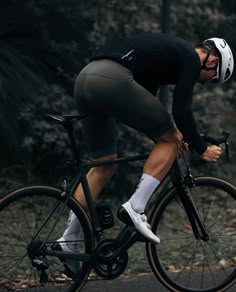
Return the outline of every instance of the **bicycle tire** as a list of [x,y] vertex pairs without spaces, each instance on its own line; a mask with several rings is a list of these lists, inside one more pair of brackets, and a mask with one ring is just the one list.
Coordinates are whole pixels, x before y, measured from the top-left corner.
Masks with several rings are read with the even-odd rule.
[[41,272],[39,267],[33,267],[32,252],[33,252],[31,240],[37,231],[53,209],[57,206],[53,214],[33,242],[35,244],[41,244],[51,228],[60,212],[63,211],[45,246],[47,250],[52,250],[52,246],[63,233],[68,216],[71,209],[76,214],[81,226],[80,241],[72,244],[79,244],[81,253],[91,254],[93,249],[93,234],[90,220],[81,205],[72,198],[69,199],[66,205],[64,204],[66,197],[61,195],[62,191],[56,188],[45,186],[29,186],[14,191],[3,197],[0,201],[0,275],[0,290],[3,291],[15,290],[20,291],[27,291],[33,289],[43,291],[48,291],[52,288],[57,291],[79,291],[83,286],[89,275],[91,267],[89,262],[82,262],[75,280],[71,279],[64,274],[64,267],[63,262],[59,259],[46,254],[44,262],[49,267],[45,269],[46,274]]
[[184,291],[209,292],[224,291],[236,283],[236,271],[235,267],[236,257],[236,247],[235,243],[236,235],[236,187],[229,183],[223,180],[211,177],[199,177],[195,179],[196,186],[189,188],[203,223],[208,232],[209,240],[204,242],[195,238],[186,213],[179,198],[176,187],[174,187],[161,197],[152,213],[150,220],[153,232],[160,237],[161,243],[157,246],[147,242],[146,248],[148,259],[153,272],[162,284],[171,291]]

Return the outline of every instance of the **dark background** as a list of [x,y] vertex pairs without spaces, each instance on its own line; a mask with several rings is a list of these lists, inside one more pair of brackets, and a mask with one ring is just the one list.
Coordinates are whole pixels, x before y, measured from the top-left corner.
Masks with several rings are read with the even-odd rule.
[[[0,150],[0,191],[4,192],[24,184],[36,183],[57,184],[64,173],[64,162],[70,155],[67,136],[59,127],[52,125],[44,118],[47,113],[65,114],[77,112],[73,98],[73,84],[78,73],[87,62],[92,53],[109,38],[119,37],[142,31],[161,31],[163,27],[163,4],[170,3],[170,10],[168,28],[170,33],[186,39],[195,44],[209,37],[222,37],[226,39],[235,53],[236,46],[236,1],[204,0],[184,1],[132,0],[88,0],[1,0],[0,5],[0,133],[1,137]],[[231,130],[231,162],[227,164],[223,157],[217,164],[199,165],[196,155],[188,154],[195,174],[217,175],[236,183],[236,149],[236,120],[235,116],[236,102],[236,74],[227,84],[212,87],[196,85],[194,95],[194,109],[201,133],[219,135],[223,129]],[[129,196],[142,171],[142,163],[119,167],[115,176],[105,190],[105,194],[112,192],[116,198]],[[133,130],[122,125],[119,129],[119,155],[148,152],[154,146],[147,138]],[[171,105],[171,97],[165,100],[169,108]],[[167,96],[171,96],[173,88],[169,87]],[[80,136],[80,128],[77,135]]]

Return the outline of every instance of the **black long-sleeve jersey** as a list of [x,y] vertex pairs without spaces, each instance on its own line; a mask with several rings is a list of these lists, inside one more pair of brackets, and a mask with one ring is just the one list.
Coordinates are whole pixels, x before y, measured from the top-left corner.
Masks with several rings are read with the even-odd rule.
[[198,132],[197,127],[192,110],[192,103],[193,89],[195,84],[198,80],[200,75],[201,65],[199,57],[192,45],[186,41],[176,37],[159,33],[149,33],[144,33],[128,38],[111,42],[98,50],[91,60],[101,59],[105,58],[114,60],[126,66],[132,73],[136,81],[150,92],[155,95],[160,85],[175,84],[172,109],[173,117],[177,126],[182,133],[186,141],[190,142],[200,155],[206,150],[206,145]]

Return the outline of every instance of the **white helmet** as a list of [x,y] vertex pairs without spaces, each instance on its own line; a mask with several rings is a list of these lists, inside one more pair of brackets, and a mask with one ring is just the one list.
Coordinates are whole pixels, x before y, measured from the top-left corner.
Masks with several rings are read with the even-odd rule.
[[234,66],[234,60],[232,52],[229,46],[225,40],[221,38],[215,38],[217,37],[208,39],[201,43],[201,46],[209,50],[210,52],[212,46],[217,49],[217,50],[219,54],[220,60],[217,67],[217,74],[214,78],[217,82],[222,83],[223,83],[228,80],[231,76],[233,72]]

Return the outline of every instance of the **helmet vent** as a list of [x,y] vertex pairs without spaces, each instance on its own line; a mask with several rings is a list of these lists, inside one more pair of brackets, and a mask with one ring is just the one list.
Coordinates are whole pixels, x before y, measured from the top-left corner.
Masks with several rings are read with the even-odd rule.
[[228,67],[225,74],[224,80],[227,80],[228,78],[231,74],[230,70],[229,69]]

